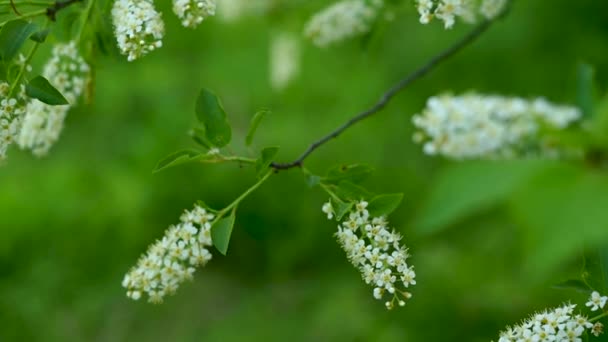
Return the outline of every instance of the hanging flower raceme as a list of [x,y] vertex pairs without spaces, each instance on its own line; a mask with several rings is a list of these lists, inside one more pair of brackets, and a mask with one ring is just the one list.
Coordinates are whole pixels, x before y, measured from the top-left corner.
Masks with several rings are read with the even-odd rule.
[[23,117],[26,111],[26,100],[25,87],[23,84],[12,89],[10,84],[6,82],[0,82],[0,161],[5,160],[8,147],[17,140],[21,128]]
[[535,156],[552,157],[560,155],[560,150],[551,145],[550,141],[544,141],[544,132],[566,129],[569,124],[581,118],[581,114],[578,108],[551,104],[541,97],[530,101],[522,99],[490,95],[467,94],[462,96],[442,95],[430,98],[423,112],[413,117],[413,123],[420,131],[414,134],[414,141],[424,144],[424,153],[431,155],[441,155],[456,159],[485,158],[501,158]]
[[[400,234],[388,227],[388,223],[384,217],[371,217],[366,209],[368,202],[362,201],[355,204],[352,211],[348,213],[338,227],[336,235],[339,243],[346,253],[349,261],[359,270],[365,283],[374,287],[373,295],[377,300],[389,299],[384,303],[388,309],[392,309],[396,303],[400,306],[405,306],[405,300],[411,298],[411,293],[405,290],[411,285],[416,285],[414,267],[407,264],[409,255],[406,247],[400,243],[402,238]],[[324,204],[322,209],[329,219],[335,218],[333,205],[329,202]]]
[[312,40],[314,44],[320,47],[324,47],[340,41],[355,37],[369,32],[383,5],[383,0],[344,0],[330,6],[312,17],[305,27],[305,36]]
[[58,139],[63,127],[64,120],[71,106],[75,104],[84,90],[89,79],[89,66],[80,55],[75,42],[71,42],[67,44],[58,44],[54,46],[52,56],[46,64],[42,74],[68,101],[70,105],[62,105],[52,106],[35,99],[29,102],[18,141],[19,146],[23,149],[30,149],[35,155],[40,156],[46,155],[51,147]]
[[122,283],[123,287],[127,288],[127,296],[132,299],[137,300],[146,292],[149,302],[160,304],[165,296],[175,293],[181,283],[192,278],[196,267],[205,265],[213,257],[206,247],[212,246],[211,231],[211,224],[215,216],[196,204],[192,211],[185,211],[181,217],[178,225],[170,226],[165,233],[164,237],[150,246],[146,254],[141,257],[136,266],[129,271],[125,276]]
[[281,90],[288,86],[291,81],[298,75],[300,66],[300,48],[298,38],[292,34],[284,32],[279,34],[272,40],[270,48],[270,82],[272,87],[276,90]]
[[173,0],[173,11],[181,21],[182,25],[186,27],[193,28],[197,26],[206,18],[210,16],[214,16],[216,11],[216,0]]
[[504,331],[500,333],[499,342],[542,341],[582,341],[582,336],[588,331],[597,337],[602,331],[603,326],[600,322],[594,323],[590,322],[586,317],[579,314],[574,314],[575,305],[568,304],[548,311],[545,311],[534,314],[517,326],[509,327]]
[[479,14],[487,19],[492,19],[499,15],[504,9],[507,4],[508,0],[417,0],[417,7],[420,17],[421,24],[428,24],[432,19],[437,18],[443,22],[446,29],[452,28],[455,24],[456,18],[460,18],[469,23],[474,22]]
[[162,46],[162,39],[164,35],[164,24],[160,13],[156,11],[152,0],[115,0],[111,13],[114,27],[114,31],[121,53],[127,56],[128,61],[133,61]]

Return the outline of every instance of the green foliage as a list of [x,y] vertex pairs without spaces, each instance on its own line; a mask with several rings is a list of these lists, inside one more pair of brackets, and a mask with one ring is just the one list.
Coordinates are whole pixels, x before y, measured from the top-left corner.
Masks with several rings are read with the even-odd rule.
[[216,248],[221,254],[226,255],[228,249],[231,236],[235,220],[235,213],[236,209],[233,209],[228,217],[220,218],[212,225],[211,230],[211,235],[213,243]]
[[369,203],[367,209],[372,217],[376,217],[387,216],[395,210],[400,204],[403,198],[403,193],[398,193],[396,194],[386,194],[377,196],[372,199]]
[[253,117],[251,121],[249,129],[246,136],[245,142],[248,147],[252,144],[254,136],[259,126],[263,119],[266,115],[270,114],[269,110],[264,109],[259,111],[258,111]]
[[188,163],[197,162],[207,159],[213,158],[213,156],[205,153],[190,149],[186,149],[175,152],[164,158],[159,161],[153,171],[155,173],[169,168]]
[[583,281],[578,279],[571,279],[564,281],[557,284],[553,286],[553,288],[567,290],[572,290],[584,293],[589,293],[593,290]]
[[232,134],[231,128],[225,112],[220,100],[217,96],[207,89],[202,89],[196,102],[195,111],[198,119],[204,128],[204,133],[207,141],[216,147],[223,147],[230,143]]
[[30,39],[38,43],[44,43],[49,34],[50,34],[51,30],[47,28],[47,29],[38,30],[31,35]]
[[347,181],[355,183],[359,183],[366,179],[373,171],[373,169],[371,166],[362,164],[353,164],[349,165],[341,165],[335,166],[329,169],[326,175],[323,179],[323,183],[334,184],[339,183],[343,181]]
[[582,112],[584,117],[592,117],[594,112],[595,102],[595,78],[594,76],[595,72],[593,67],[588,64],[579,64],[577,72],[577,103]]
[[10,62],[16,55],[27,40],[38,30],[38,26],[36,24],[20,19],[12,20],[3,25],[0,31],[0,58],[6,63]]
[[277,147],[267,147],[262,150],[260,156],[256,162],[256,173],[260,178],[266,174],[273,160],[278,152],[279,148]]
[[29,97],[37,99],[49,105],[65,105],[70,103],[65,98],[47,79],[42,76],[37,76],[29,81],[26,86],[26,93]]

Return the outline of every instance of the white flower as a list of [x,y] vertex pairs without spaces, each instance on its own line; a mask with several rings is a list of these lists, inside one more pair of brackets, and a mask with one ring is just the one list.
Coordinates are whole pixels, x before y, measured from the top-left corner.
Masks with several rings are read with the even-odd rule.
[[552,146],[545,143],[539,134],[541,126],[557,130],[563,129],[581,117],[580,111],[574,107],[554,105],[541,98],[530,101],[519,98],[510,98],[493,95],[466,94],[461,96],[443,95],[431,97],[422,113],[413,117],[413,123],[421,131],[415,132],[414,140],[425,145],[423,149],[426,154],[433,155],[437,154],[456,159],[485,158],[505,158],[539,154],[545,157],[550,157],[559,152]]
[[162,239],[157,241],[149,247],[147,253],[140,258],[136,266],[129,271],[123,279],[122,286],[127,288],[127,296],[135,301],[141,298],[142,293],[148,293],[148,300],[152,303],[161,303],[165,295],[175,293],[181,283],[192,278],[196,266],[204,266],[213,257],[207,248],[212,245],[210,234],[211,222],[215,216],[197,204],[192,211],[185,211],[181,217],[181,221],[178,225],[169,227]]
[[480,13],[488,19],[492,19],[501,13],[507,4],[509,0],[483,0],[483,1],[480,7]]
[[488,19],[494,18],[501,13],[509,0],[482,0],[480,4],[479,1],[463,0],[417,0],[417,9],[420,16],[419,23],[426,24],[431,22],[433,18],[437,18],[443,22],[446,29],[452,28],[458,18],[470,23],[475,22],[478,15],[481,15]]
[[593,291],[587,303],[586,304],[587,307],[591,307],[591,311],[595,311],[599,309],[603,309],[606,304],[608,300],[608,296],[601,296],[597,291]]
[[276,35],[273,39],[270,46],[270,82],[272,87],[276,90],[281,90],[288,86],[293,79],[298,75],[300,67],[300,49],[298,39],[292,34],[283,32],[283,33]]
[[51,147],[58,139],[63,127],[64,120],[71,106],[75,104],[85,88],[89,79],[89,66],[79,54],[76,43],[73,41],[66,44],[58,44],[54,46],[51,58],[46,63],[42,74],[68,101],[70,105],[51,106],[35,99],[31,100],[28,104],[18,142],[19,146],[23,149],[30,149],[35,155],[40,156],[46,155]]
[[[413,267],[407,264],[408,254],[406,249],[400,245],[401,236],[397,233],[388,229],[388,223],[384,217],[369,218],[368,203],[364,201],[358,201],[353,207],[347,218],[342,221],[336,234],[337,240],[346,253],[349,260],[360,272],[365,283],[374,287],[373,294],[374,298],[381,300],[388,294],[389,300],[386,304],[389,309],[394,308],[395,302],[401,306],[405,305],[405,300],[409,299],[412,295],[404,289],[415,284],[415,273]],[[323,205],[323,212],[333,217],[333,210],[329,201]],[[398,284],[399,279],[404,286]]]
[[509,327],[504,331],[500,333],[499,342],[549,341],[582,341],[581,337],[586,330],[594,327],[584,316],[572,314],[576,305],[565,305],[550,311],[545,311],[534,314],[517,326]]
[[326,214],[328,219],[333,219],[334,214],[334,210],[332,206],[331,201],[327,201],[329,202],[324,203],[322,207],[322,211]]
[[190,28],[194,28],[200,24],[207,17],[215,15],[216,7],[216,0],[173,0],[173,11],[181,21],[182,25]]
[[6,158],[7,151],[10,145],[17,140],[22,126],[23,117],[26,111],[26,101],[25,86],[22,84],[11,91],[11,87],[9,83],[2,81],[0,84],[0,161],[4,161]]
[[383,6],[383,0],[343,0],[331,5],[322,11],[316,14],[310,19],[305,28],[304,34],[313,41],[316,46],[323,47],[364,34],[370,31],[374,22]]
[[164,35],[164,23],[159,12],[156,11],[152,0],[115,0],[111,13],[114,27],[114,33],[116,37],[119,48],[122,54],[127,55],[127,60],[132,61],[162,46],[162,39]]

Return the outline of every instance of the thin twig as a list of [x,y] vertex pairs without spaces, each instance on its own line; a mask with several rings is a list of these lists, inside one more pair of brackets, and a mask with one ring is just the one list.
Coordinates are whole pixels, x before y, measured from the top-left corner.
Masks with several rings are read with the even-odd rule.
[[425,75],[432,70],[438,65],[445,61],[465,47],[473,42],[485,32],[486,32],[495,20],[485,20],[479,24],[469,33],[454,44],[428,61],[428,62],[401,80],[386,92],[385,92],[377,103],[368,109],[354,116],[345,123],[336,129],[320,139],[314,142],[294,161],[287,163],[272,163],[271,166],[276,170],[285,170],[297,167],[301,167],[306,158],[317,149],[329,141],[337,137],[346,130],[355,124],[379,112],[390,102],[393,97],[412,83]]
[[48,18],[52,21],[56,21],[56,14],[63,9],[73,4],[83,2],[83,0],[66,0],[64,1],[55,1],[55,3],[51,6],[49,6],[46,10],[46,14]]

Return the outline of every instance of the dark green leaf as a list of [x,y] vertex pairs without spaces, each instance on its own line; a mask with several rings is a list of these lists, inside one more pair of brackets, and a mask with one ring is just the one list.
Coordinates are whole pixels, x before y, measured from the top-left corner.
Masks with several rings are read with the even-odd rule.
[[195,150],[182,150],[174,153],[166,157],[159,161],[157,165],[153,171],[155,173],[164,170],[168,168],[187,163],[205,160],[213,157],[209,155]]
[[374,196],[371,192],[360,186],[349,181],[342,181],[335,185],[328,185],[332,190],[338,197],[345,201],[358,201],[368,199]]
[[38,99],[40,101],[50,105],[65,105],[69,103],[61,93],[54,87],[50,83],[47,79],[41,76],[37,76],[29,81],[26,87],[26,93],[29,97]]
[[270,165],[278,152],[279,148],[277,147],[267,147],[262,150],[261,155],[258,159],[256,163],[256,172],[258,177],[262,177],[266,172],[269,168]]
[[31,39],[36,42],[41,43],[43,43],[46,39],[49,33],[50,33],[50,29],[47,28],[47,29],[40,30],[32,34],[30,38]]
[[233,210],[230,215],[230,216],[220,219],[213,224],[211,228],[211,235],[213,243],[216,248],[221,254],[226,255],[228,249],[231,236],[235,220],[235,210]]
[[0,34],[0,58],[6,63],[13,59],[19,51],[25,42],[38,28],[36,24],[21,19],[17,19],[8,22],[1,27]]
[[204,128],[195,127],[190,131],[190,135],[195,142],[208,150],[212,148],[210,143],[209,140],[208,142],[206,137]]
[[332,198],[331,201],[332,206],[335,212],[335,214],[336,220],[341,221],[345,214],[346,214],[351,210],[354,204],[353,202],[345,202]]
[[373,168],[367,165],[359,164],[353,164],[351,165],[341,165],[333,167],[329,170],[326,176],[323,180],[323,182],[336,184],[342,181],[349,181],[353,183],[358,183],[364,180],[373,172]]
[[573,290],[584,293],[591,292],[591,289],[581,280],[574,279],[570,279],[554,285],[553,287],[557,289]]
[[195,110],[198,119],[203,125],[206,138],[214,147],[222,147],[230,143],[232,134],[230,125],[227,120],[226,114],[219,98],[207,89],[202,89],[196,103]]
[[593,67],[587,64],[582,64],[578,65],[577,80],[577,103],[582,112],[585,117],[590,117],[593,115],[594,107],[595,95],[594,90],[594,74],[595,72]]
[[270,113],[270,111],[265,109],[257,112],[252,119],[250,125],[250,127],[245,140],[247,146],[250,146],[253,140],[253,138],[256,132],[259,125],[265,116]]
[[377,217],[386,216],[393,212],[400,204],[403,198],[403,193],[397,193],[395,194],[386,194],[375,197],[369,202],[367,209],[372,217]]

